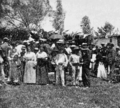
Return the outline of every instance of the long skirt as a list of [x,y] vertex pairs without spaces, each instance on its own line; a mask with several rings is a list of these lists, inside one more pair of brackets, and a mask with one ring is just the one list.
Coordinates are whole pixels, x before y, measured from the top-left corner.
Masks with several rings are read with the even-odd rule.
[[15,62],[10,61],[10,69],[9,74],[8,81],[12,81],[13,79],[13,82],[19,82],[20,74],[21,74],[20,67],[19,69]]
[[24,83],[36,83],[36,71],[34,61],[29,61],[27,62],[26,62],[24,76]]
[[107,78],[107,72],[103,63],[101,62],[99,62],[97,75],[98,78]]
[[38,63],[37,68],[37,83],[43,85],[45,85],[49,83],[48,77],[48,73],[46,67],[46,65],[43,66],[42,64],[41,67]]

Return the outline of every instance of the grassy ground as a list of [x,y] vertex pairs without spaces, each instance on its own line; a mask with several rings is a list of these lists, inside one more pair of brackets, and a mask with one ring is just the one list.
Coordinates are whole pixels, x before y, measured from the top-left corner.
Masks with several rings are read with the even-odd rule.
[[83,89],[83,87],[76,88],[72,86],[63,87],[51,85],[44,86],[36,85],[22,85],[14,87],[15,86],[10,86],[10,85],[0,89],[0,108],[120,108],[120,84],[111,84],[107,82],[95,78],[91,78],[91,88],[87,89]]

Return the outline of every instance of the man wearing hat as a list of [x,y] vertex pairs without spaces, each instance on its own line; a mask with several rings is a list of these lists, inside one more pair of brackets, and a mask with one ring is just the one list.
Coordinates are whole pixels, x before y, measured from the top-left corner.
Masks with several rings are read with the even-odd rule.
[[54,58],[54,62],[56,66],[55,65],[56,75],[56,82],[57,86],[59,83],[59,79],[61,79],[61,82],[62,86],[65,86],[65,73],[64,68],[67,67],[68,63],[68,59],[66,54],[65,53],[63,48],[64,42],[63,40],[59,40],[57,43],[59,47],[58,46],[59,52],[58,53]]
[[82,74],[83,85],[86,87],[90,87],[90,69],[89,69],[91,57],[91,52],[88,47],[87,44],[88,43],[83,43],[82,46],[81,51],[82,49],[82,63],[83,61],[82,70],[83,73]]
[[81,56],[79,54],[79,49],[80,51],[79,47],[75,46],[77,47],[74,47],[73,52],[70,56],[69,61],[70,65],[72,68],[72,83],[75,87],[79,82],[80,81],[82,81],[82,74],[80,69],[82,68],[80,68]]

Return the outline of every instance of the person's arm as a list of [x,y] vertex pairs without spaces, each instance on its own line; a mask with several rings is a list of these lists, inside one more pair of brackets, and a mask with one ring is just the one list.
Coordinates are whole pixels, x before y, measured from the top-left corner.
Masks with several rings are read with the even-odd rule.
[[115,61],[116,51],[114,50],[112,51],[113,61]]
[[64,66],[67,67],[69,61],[66,54],[64,54],[65,58]]
[[69,64],[72,65],[72,61],[73,61],[72,55],[70,55],[69,60]]
[[8,60],[12,60],[13,58],[11,56],[11,50],[9,50],[8,53]]

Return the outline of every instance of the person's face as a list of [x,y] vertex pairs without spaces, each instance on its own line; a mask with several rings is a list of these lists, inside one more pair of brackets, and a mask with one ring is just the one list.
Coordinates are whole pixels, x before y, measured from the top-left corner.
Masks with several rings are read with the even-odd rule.
[[64,46],[69,47],[69,45],[67,44]]
[[109,45],[106,46],[109,50],[110,46]]
[[25,53],[25,49],[22,49],[22,52]]
[[44,50],[43,47],[40,47],[40,51],[43,51]]
[[30,52],[31,50],[30,46],[28,46],[27,51]]
[[15,62],[16,61],[18,60],[18,56],[16,54],[14,57]]

